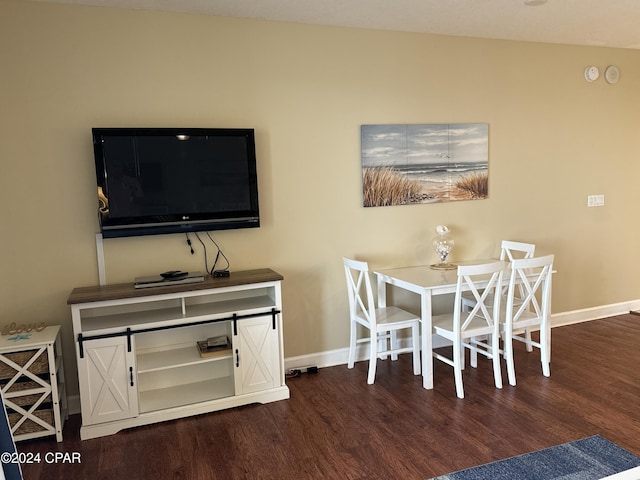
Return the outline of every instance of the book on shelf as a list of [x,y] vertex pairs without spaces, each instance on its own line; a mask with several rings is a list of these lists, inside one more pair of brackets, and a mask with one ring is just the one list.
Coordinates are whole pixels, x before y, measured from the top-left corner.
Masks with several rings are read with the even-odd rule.
[[229,340],[227,336],[225,335],[218,335],[220,336],[211,337],[207,338],[206,344],[207,343],[208,348],[214,347],[229,346]]
[[229,355],[231,352],[231,346],[227,337],[223,336],[221,337],[213,337],[216,339],[210,339],[197,342],[197,346],[199,353],[202,358],[215,357]]

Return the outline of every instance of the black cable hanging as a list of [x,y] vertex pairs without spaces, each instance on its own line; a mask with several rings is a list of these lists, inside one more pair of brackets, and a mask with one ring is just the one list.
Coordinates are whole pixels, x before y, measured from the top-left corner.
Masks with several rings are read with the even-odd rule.
[[[211,268],[209,266],[207,247],[196,231],[194,234],[202,246],[204,251],[205,270],[212,276],[228,276],[230,266],[230,262],[217,243],[210,234],[209,232],[205,232],[210,241],[215,245],[217,252]],[[215,269],[221,256],[226,263],[226,267],[219,269]],[[193,248],[187,233],[187,242],[191,249],[193,255]]]

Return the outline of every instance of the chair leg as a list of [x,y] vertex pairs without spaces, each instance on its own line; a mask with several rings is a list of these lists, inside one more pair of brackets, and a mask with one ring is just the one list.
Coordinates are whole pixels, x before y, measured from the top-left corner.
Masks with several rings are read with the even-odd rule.
[[[390,337],[391,347],[392,350],[397,350],[398,348],[398,344],[397,331],[393,329],[390,333]],[[391,356],[391,360],[395,361],[396,360],[398,359],[398,354],[396,353],[392,353]]]
[[454,379],[455,377],[456,393],[458,398],[464,398],[464,392],[462,376],[462,355],[463,351],[460,338],[454,341],[453,347]]
[[[476,349],[470,349],[470,364],[472,368],[477,368],[477,363],[478,353]],[[470,342],[473,346],[477,341],[477,337],[471,337]],[[464,370],[465,362],[464,353],[464,349],[463,348],[462,367]]]
[[494,374],[494,380],[496,388],[502,388],[502,383],[501,364],[499,344],[499,335],[492,335],[491,340],[491,349],[492,359]]
[[388,352],[390,349],[389,341],[390,343],[390,334],[384,333],[377,335],[376,339],[377,345],[376,343],[377,352],[380,352],[379,359],[386,360],[388,356]]
[[415,324],[412,328],[412,335],[413,357],[413,365],[414,375],[421,375],[420,347],[420,343],[419,326]]
[[[531,331],[528,327],[524,331],[526,350],[528,352],[532,352],[533,350],[533,344],[531,335]],[[520,295],[520,299],[522,299],[526,298],[526,294],[523,286],[521,285],[519,288]]]
[[513,341],[511,332],[506,332],[504,340],[504,354],[507,365],[509,383],[512,387],[516,385],[516,379],[514,362],[513,353]]
[[357,341],[357,327],[355,322],[351,320],[350,325],[350,339],[348,359],[348,368],[350,369],[354,367],[356,349]]
[[531,330],[529,329],[525,329],[526,349],[528,352],[532,352],[533,351],[533,347],[531,334]]
[[546,327],[543,325],[540,330],[540,351],[543,374],[546,378],[550,376],[550,334],[551,336],[550,328]]
[[369,364],[367,384],[373,384],[375,377],[377,362],[377,336],[375,332],[372,332],[370,339],[370,347]]

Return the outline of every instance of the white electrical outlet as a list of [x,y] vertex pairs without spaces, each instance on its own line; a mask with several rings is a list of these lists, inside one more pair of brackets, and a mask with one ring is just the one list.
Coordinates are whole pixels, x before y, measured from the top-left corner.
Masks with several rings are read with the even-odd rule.
[[604,206],[605,202],[605,198],[604,194],[600,194],[596,195],[588,195],[588,199],[587,204],[588,207],[599,207]]

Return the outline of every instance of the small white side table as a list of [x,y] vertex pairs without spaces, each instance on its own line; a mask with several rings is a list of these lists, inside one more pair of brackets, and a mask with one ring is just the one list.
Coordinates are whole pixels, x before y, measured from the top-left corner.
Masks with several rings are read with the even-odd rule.
[[62,428],[68,414],[64,383],[64,374],[59,325],[49,326],[39,332],[35,330],[0,336],[0,388],[15,441],[51,435],[55,435],[58,442],[62,442]]

